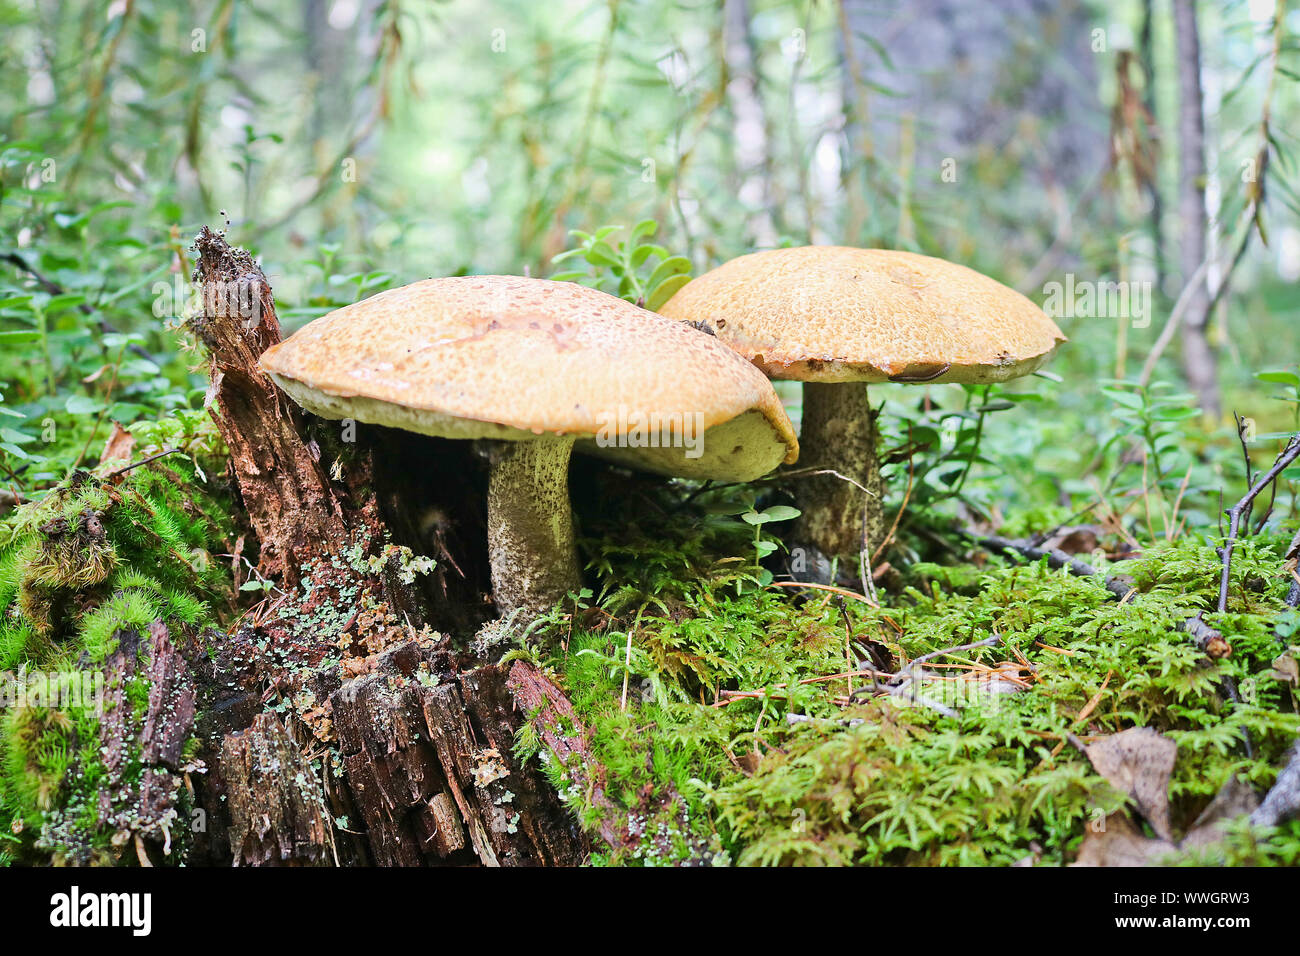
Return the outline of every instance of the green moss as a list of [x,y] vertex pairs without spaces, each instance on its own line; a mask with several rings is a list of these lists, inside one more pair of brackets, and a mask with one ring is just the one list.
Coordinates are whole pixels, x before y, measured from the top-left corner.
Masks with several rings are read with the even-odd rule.
[[982,574],[980,569],[971,565],[943,565],[925,562],[919,562],[910,568],[910,576],[915,579],[920,589],[928,589],[930,581],[947,589],[967,593],[978,589]]
[[[0,523],[0,670],[26,668],[29,673],[53,672],[66,683],[92,675],[115,650],[122,631],[143,635],[155,620],[173,629],[194,628],[196,632],[217,623],[213,610],[230,602],[230,580],[225,568],[207,557],[228,549],[227,504],[206,491],[194,460],[172,456],[131,471],[114,483],[80,471],[38,502],[20,508]],[[101,818],[100,790],[107,788],[115,801],[135,788],[142,770],[131,732],[148,708],[149,683],[138,671],[122,689],[129,712],[123,768],[110,775],[100,754],[100,718],[93,701],[49,707],[21,706],[6,710],[0,725],[0,830],[14,819],[21,821],[19,839],[5,851],[20,858],[74,862],[110,862],[118,855]],[[203,430],[192,421],[161,428],[193,443],[205,455]]]
[[29,648],[35,637],[34,630],[29,623],[2,621],[0,625],[0,670],[10,670],[15,668],[29,656]]
[[[878,609],[833,594],[757,588],[758,576],[744,535],[706,512],[642,531],[597,524],[604,537],[587,541],[602,585],[595,599],[556,609],[547,625],[552,641],[545,663],[559,675],[584,726],[613,810],[601,807],[532,732],[519,737],[520,754],[534,754],[589,831],[638,819],[659,838],[595,862],[737,862],[743,864],[1008,865],[1037,851],[1045,865],[1073,861],[1090,821],[1125,802],[1074,748],[1062,744],[1066,734],[1103,735],[1135,726],[1155,727],[1179,745],[1169,796],[1175,828],[1187,828],[1229,777],[1239,775],[1260,791],[1270,786],[1300,728],[1291,690],[1271,668],[1280,648],[1273,635],[1287,584],[1280,571],[1288,533],[1265,533],[1241,542],[1234,560],[1227,614],[1215,614],[1219,562],[1211,540],[1190,535],[1109,570],[1132,575],[1140,593],[1121,606],[1097,579],[995,558],[983,568],[918,563],[904,570],[908,586]],[[843,675],[887,658],[889,671],[917,656],[996,636],[1001,644],[936,659],[919,693],[946,710],[874,692],[866,674]],[[1239,862],[1295,862],[1296,830],[1283,828],[1271,833],[1238,833],[1230,852]],[[1199,611],[1230,640],[1233,656],[1210,661],[1179,628],[1183,620]],[[994,695],[974,675],[997,666],[1016,676],[1021,689]],[[1095,696],[1098,704],[1085,721],[1076,717]]]
[[3,793],[27,828],[39,828],[42,814],[56,808],[67,775],[76,741],[74,723],[64,711],[46,707],[16,706],[6,711],[0,722],[4,745],[0,758],[4,778]]
[[129,589],[115,592],[95,610],[83,616],[80,631],[82,644],[93,662],[103,662],[116,647],[118,632],[124,630],[140,632],[147,628],[149,624],[160,617],[161,603],[143,589]]

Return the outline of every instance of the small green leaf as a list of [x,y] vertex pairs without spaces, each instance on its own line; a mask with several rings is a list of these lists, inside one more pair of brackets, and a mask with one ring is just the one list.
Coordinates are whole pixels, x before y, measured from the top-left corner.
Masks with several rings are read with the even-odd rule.
[[31,456],[27,454],[18,446],[8,442],[0,442],[0,448],[20,459],[30,459]]
[[1152,420],[1166,422],[1175,422],[1199,417],[1201,413],[1198,408],[1162,408],[1154,411],[1151,416]]
[[637,247],[634,251],[631,257],[631,261],[632,265],[638,267],[644,263],[647,259],[652,254],[661,259],[668,257],[668,252],[664,247],[654,244],[645,244]]
[[652,218],[648,218],[642,220],[635,225],[632,230],[628,240],[628,244],[636,244],[640,238],[652,236],[658,230],[658,224],[656,220]]
[[611,246],[603,241],[596,241],[584,248],[584,257],[591,263],[595,265],[612,266],[620,265],[620,260]]
[[123,364],[122,368],[122,372],[128,375],[139,376],[156,376],[161,372],[160,368],[156,363],[151,360],[140,358],[135,358]]
[[1285,371],[1266,371],[1257,373],[1255,377],[1261,381],[1272,383],[1290,385],[1300,387],[1300,375],[1293,372]]
[[677,291],[691,280],[690,275],[673,275],[655,287],[653,292],[648,296],[645,307],[652,311],[656,311],[672,298]]
[[1107,388],[1102,390],[1110,399],[1118,404],[1131,409],[1138,410],[1143,408],[1144,402],[1142,396],[1129,392],[1125,392],[1114,389]]
[[83,415],[92,414],[98,412],[102,406],[99,402],[87,396],[81,395],[72,395],[67,400],[65,407],[68,413],[74,415]]
[[691,261],[683,256],[671,256],[660,263],[652,273],[647,283],[647,287],[653,289],[671,276],[682,273],[689,273],[691,269]]
[[791,520],[798,517],[801,513],[799,509],[790,506],[782,505],[776,505],[766,508],[763,513],[768,520],[781,521]]

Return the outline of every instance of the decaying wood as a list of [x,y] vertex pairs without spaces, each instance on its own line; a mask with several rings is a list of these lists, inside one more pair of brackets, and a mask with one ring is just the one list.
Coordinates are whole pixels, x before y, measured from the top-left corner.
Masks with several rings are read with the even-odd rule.
[[593,805],[602,809],[599,836],[611,848],[618,848],[625,842],[626,836],[614,826],[613,806],[606,796],[598,762],[591,758],[588,740],[568,700],[558,688],[532,665],[516,661],[509,673],[508,686],[523,709],[533,716],[540,740],[552,756],[568,769],[578,790],[587,794]]
[[[334,428],[300,412],[257,367],[257,359],[281,337],[270,286],[249,255],[205,228],[195,241],[205,309],[192,326],[210,352],[210,404],[231,453],[230,474],[249,518],[248,550],[259,549],[258,570],[281,588],[235,633],[221,641],[199,718],[210,773],[199,785],[199,799],[213,820],[208,857],[242,864],[523,865],[582,863],[589,844],[535,760],[525,764],[512,753],[516,733],[530,710],[514,687],[542,687],[567,709],[562,693],[541,676],[509,684],[506,671],[460,646],[453,635],[470,635],[488,614],[484,470],[470,443],[424,440],[372,426],[358,426],[355,444],[343,444]],[[436,570],[418,581],[393,548],[398,543],[437,560]],[[263,710],[270,701],[295,702],[277,715]],[[297,586],[309,574],[311,588]]]
[[225,736],[219,763],[226,785],[231,823],[228,840],[237,865],[327,865],[334,860],[333,832],[319,780],[303,754],[273,713],[260,713],[248,730]]
[[467,823],[468,834],[480,860],[500,865],[541,864],[578,864],[585,856],[588,847],[567,812],[553,812],[561,803],[541,773],[525,771],[513,754],[514,731],[524,714],[516,709],[506,685],[506,671],[496,665],[486,665],[464,675],[458,687],[434,688],[421,695],[424,719],[452,787],[452,793]]
[[1222,658],[1231,655],[1231,645],[1219,630],[1212,627],[1204,621],[1202,615],[1198,614],[1185,620],[1182,625],[1182,630],[1190,635],[1195,645],[1213,659]]
[[192,320],[191,326],[208,350],[210,381],[208,403],[231,454],[230,462],[250,524],[261,544],[259,567],[263,574],[296,585],[302,560],[350,538],[353,528],[341,497],[322,466],[319,451],[304,436],[302,412],[256,366],[261,353],[282,338],[271,288],[258,264],[244,250],[228,246],[223,236],[204,227],[196,238],[197,263],[193,278],[202,291],[204,311]]
[[[984,535],[971,531],[962,532],[983,549],[994,553],[1011,551],[1031,561],[1046,558],[1049,566],[1055,569],[1065,568],[1074,576],[1097,576],[1100,572],[1095,567],[1060,549],[1049,549],[995,535]],[[1105,577],[1105,587],[1116,597],[1122,600],[1133,591],[1132,580],[1123,575]]]
[[[173,838],[191,823],[180,812],[180,794],[186,769],[183,749],[195,726],[196,694],[189,665],[161,622],[155,622],[142,634],[128,629],[117,632],[117,646],[105,663],[105,691],[99,732],[100,754],[108,777],[99,793],[99,815],[124,838],[134,839],[144,861],[152,852],[163,858],[171,853]],[[135,715],[125,696],[128,683],[139,674],[151,685],[147,707],[143,715]],[[138,760],[142,768],[137,783],[126,782],[131,761]]]
[[414,640],[387,651],[376,671],[346,682],[329,698],[348,788],[358,816],[353,825],[365,831],[372,861],[380,866],[475,863],[490,865],[577,865],[586,857],[587,844],[545,780],[512,755],[514,732],[521,715],[499,666],[486,665],[462,674],[430,679],[429,674],[445,674],[451,658],[446,642]]
[[194,725],[196,701],[196,694],[188,666],[171,642],[166,625],[155,621],[149,628],[152,649],[146,678],[150,686],[148,706],[141,736],[140,760],[149,765],[161,765],[173,770],[181,769],[184,743]]

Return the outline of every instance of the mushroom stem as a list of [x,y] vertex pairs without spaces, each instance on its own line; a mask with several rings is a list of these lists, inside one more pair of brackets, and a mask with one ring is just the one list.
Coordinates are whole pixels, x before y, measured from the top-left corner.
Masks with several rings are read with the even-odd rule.
[[811,546],[828,558],[839,557],[841,573],[857,571],[845,561],[879,545],[884,531],[883,508],[883,483],[877,449],[876,413],[871,409],[865,383],[804,383],[799,468],[831,469],[858,484],[854,484],[836,475],[814,475],[800,481],[795,487],[801,514],[791,539],[798,545]]
[[503,618],[519,608],[529,613],[541,613],[580,587],[581,579],[577,560],[568,487],[568,465],[574,441],[573,437],[546,437],[530,440],[505,442],[490,467],[488,494],[488,541],[494,602]]

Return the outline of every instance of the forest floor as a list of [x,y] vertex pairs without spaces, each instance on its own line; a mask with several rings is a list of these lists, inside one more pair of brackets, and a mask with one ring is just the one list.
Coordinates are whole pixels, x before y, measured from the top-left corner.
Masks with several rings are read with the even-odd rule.
[[[1108,562],[1103,553],[1127,549],[1100,527],[1055,536],[1097,567],[1090,577],[1007,551],[992,555],[950,528],[904,523],[899,540],[925,557],[884,576],[875,596],[773,580],[780,556],[776,493],[658,483],[609,472],[610,493],[580,512],[591,587],[535,622],[496,621],[460,638],[486,660],[532,662],[568,693],[583,757],[551,747],[544,714],[533,714],[515,736],[513,759],[539,765],[594,843],[590,862],[606,864],[1060,864],[1175,863],[1288,864],[1300,863],[1300,821],[1252,829],[1246,816],[1276,779],[1300,730],[1296,698],[1300,613],[1287,605],[1290,536],[1280,530],[1245,536],[1235,546],[1224,613],[1215,613],[1222,562],[1211,538],[1190,533]],[[8,514],[0,525],[0,670],[121,671],[117,716],[35,703],[5,711],[0,797],[9,859],[122,860],[122,834],[165,836],[181,850],[188,774],[196,771],[193,740],[174,742],[170,758],[153,739],[158,687],[156,622],[214,648],[284,592],[255,576],[232,574],[231,499],[220,490],[221,444],[201,415],[134,427],[137,456],[186,449],[131,470],[111,462]],[[122,671],[122,633],[150,633],[140,669]],[[300,696],[271,706],[320,728],[321,702]],[[326,723],[309,764],[315,771],[342,758]],[[1004,536],[1041,541],[1057,529],[1010,520],[997,530]],[[112,721],[132,727],[124,754],[99,745]],[[149,816],[147,792],[170,794],[170,812]],[[339,626],[355,607],[313,617],[316,627]],[[410,578],[434,564],[406,554]]]

